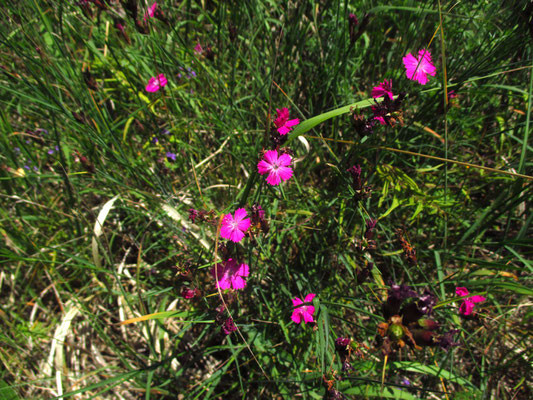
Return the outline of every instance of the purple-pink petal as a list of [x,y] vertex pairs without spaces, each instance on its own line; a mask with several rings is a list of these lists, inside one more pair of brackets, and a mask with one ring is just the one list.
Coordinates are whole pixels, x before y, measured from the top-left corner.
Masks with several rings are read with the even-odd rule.
[[469,300],[474,303],[484,302],[487,299],[484,296],[476,295],[471,297],[470,296]]

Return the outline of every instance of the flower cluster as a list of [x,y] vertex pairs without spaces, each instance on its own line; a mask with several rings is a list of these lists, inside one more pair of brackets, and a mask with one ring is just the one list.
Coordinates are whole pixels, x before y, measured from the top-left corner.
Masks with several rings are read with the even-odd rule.
[[382,306],[383,315],[386,320],[378,325],[378,333],[377,340],[381,343],[383,353],[388,354],[398,348],[402,348],[407,344],[417,349],[423,346],[438,346],[447,351],[450,347],[458,345],[453,339],[454,331],[441,334],[437,332],[440,327],[440,323],[430,318],[437,300],[436,296],[426,288],[420,295],[407,285],[392,283],[387,295],[387,300]]

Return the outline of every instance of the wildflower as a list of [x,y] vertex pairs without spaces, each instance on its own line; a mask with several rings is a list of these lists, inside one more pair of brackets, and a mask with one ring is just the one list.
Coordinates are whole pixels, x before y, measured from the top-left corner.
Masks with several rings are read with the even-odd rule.
[[158,138],[154,136],[151,141],[153,144],[157,144],[159,141],[159,139]]
[[237,330],[237,328],[234,322],[232,317],[229,317],[224,323],[222,326],[222,330],[226,336]]
[[[484,297],[479,295],[475,295],[468,298],[463,299],[463,301],[459,309],[459,314],[466,316],[472,315],[475,303],[483,302],[487,299]],[[469,291],[464,287],[456,287],[456,295],[464,297],[469,295]]]
[[356,33],[355,29],[359,22],[355,14],[351,13],[348,15],[349,31],[349,35],[351,43],[355,42],[356,34]]
[[223,266],[216,264],[211,271],[213,276],[218,279],[218,286],[221,290],[230,289],[236,290],[243,289],[246,285],[245,277],[249,276],[249,266],[246,264],[239,264],[234,260],[230,258],[225,262]]
[[153,18],[155,15],[156,10],[157,6],[157,2],[154,2],[148,9],[144,16],[144,21],[145,21],[149,18]]
[[373,87],[372,92],[372,97],[375,98],[383,97],[388,96],[392,101],[394,96],[392,90],[392,80],[388,80],[387,82],[386,78],[384,81],[377,86]]
[[258,164],[258,172],[262,175],[268,173],[268,176],[266,180],[270,185],[279,185],[281,181],[285,181],[291,178],[293,174],[292,170],[289,166],[292,160],[291,156],[288,154],[281,154],[278,158],[278,154],[277,150],[269,150],[264,153],[264,158]]
[[418,57],[416,57],[410,53],[403,57],[403,62],[406,69],[406,74],[407,78],[411,80],[415,80],[424,86],[428,81],[427,75],[434,76],[436,75],[436,69],[432,62],[430,51],[423,49],[418,51]]
[[234,216],[231,215],[231,213],[225,215],[223,219],[220,233],[223,238],[230,240],[234,242],[239,242],[244,236],[244,234],[251,224],[250,218],[244,218],[248,215],[244,208],[240,208],[235,211]]
[[304,299],[304,301],[297,297],[295,297],[292,301],[294,308],[291,318],[295,323],[300,324],[303,320],[306,325],[309,322],[314,322],[313,316],[312,316],[315,311],[315,307],[311,305],[299,306],[305,302],[306,303],[312,302],[316,294],[310,292]]
[[197,42],[196,46],[194,47],[194,51],[198,54],[202,54],[203,50],[203,48],[201,44],[199,43],[201,42]]
[[289,120],[289,112],[287,108],[277,109],[276,108],[277,116],[275,120],[274,124],[277,130],[280,135],[285,135],[289,133],[293,128],[295,126],[299,124],[299,119],[295,119]]
[[189,214],[188,219],[194,223],[195,223],[195,219],[196,219],[198,215],[198,211],[192,208],[191,208],[187,211],[189,211]]
[[156,77],[152,77],[150,78],[148,83],[146,86],[146,91],[151,92],[156,92],[161,88],[162,88],[167,85],[168,81],[164,74],[160,74]]
[[47,152],[49,155],[53,155],[54,153],[59,151],[59,146],[56,145],[53,149],[49,149]]
[[176,161],[176,154],[171,152],[167,152],[166,154],[166,158],[170,161]]

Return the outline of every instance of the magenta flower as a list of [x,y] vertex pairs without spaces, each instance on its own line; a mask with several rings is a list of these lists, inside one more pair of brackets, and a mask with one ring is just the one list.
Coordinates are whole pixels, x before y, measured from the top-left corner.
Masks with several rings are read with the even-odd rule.
[[[467,316],[471,315],[474,309],[475,303],[479,303],[485,301],[486,299],[484,296],[476,295],[468,298],[463,299],[463,301],[459,309],[459,314]],[[456,295],[463,297],[469,295],[469,291],[464,287],[456,287]]]
[[157,2],[154,2],[148,9],[145,15],[144,16],[144,20],[145,22],[148,18],[152,18],[154,17],[157,6]]
[[405,66],[406,70],[406,75],[408,79],[417,81],[424,86],[428,81],[427,75],[434,76],[436,75],[436,69],[431,60],[431,53],[427,50],[423,49],[419,50],[418,57],[414,56],[410,53],[403,57],[403,62]]
[[251,223],[250,218],[245,218],[248,214],[244,208],[240,208],[235,211],[234,218],[230,213],[225,215],[223,219],[220,233],[223,238],[230,240],[234,242],[239,242],[244,236],[244,232],[250,227]]
[[289,120],[289,112],[287,108],[277,109],[276,108],[277,116],[275,120],[274,125],[276,126],[277,130],[280,135],[285,135],[289,133],[293,128],[295,126],[299,124],[299,119],[295,119]]
[[373,87],[372,92],[372,97],[374,98],[385,97],[386,95],[391,99],[389,100],[393,100],[392,84],[392,80],[388,80],[387,82],[386,78],[384,81],[377,86]]
[[264,158],[258,164],[258,170],[259,174],[263,175],[267,173],[269,174],[266,180],[270,185],[279,185],[281,181],[285,181],[291,178],[293,174],[292,170],[289,166],[292,160],[291,156],[287,154],[281,154],[278,158],[278,154],[277,150],[269,150],[264,153]]
[[151,92],[156,92],[161,88],[167,85],[168,81],[164,74],[160,74],[156,77],[151,77],[147,85],[146,86],[146,91]]
[[309,322],[314,322],[313,316],[312,316],[315,311],[314,306],[310,305],[299,306],[305,302],[306,303],[312,302],[316,294],[310,292],[305,298],[303,302],[299,297],[295,297],[292,301],[294,309],[291,318],[295,323],[299,324],[303,321],[306,325]]
[[201,42],[197,42],[196,46],[194,47],[194,51],[198,54],[202,54],[203,52],[203,48],[200,43]]
[[234,260],[230,258],[223,265],[217,264],[212,268],[211,272],[215,280],[218,275],[218,287],[222,290],[233,288],[235,290],[243,289],[246,285],[246,281],[244,278],[249,275],[249,266],[246,264],[239,264]]

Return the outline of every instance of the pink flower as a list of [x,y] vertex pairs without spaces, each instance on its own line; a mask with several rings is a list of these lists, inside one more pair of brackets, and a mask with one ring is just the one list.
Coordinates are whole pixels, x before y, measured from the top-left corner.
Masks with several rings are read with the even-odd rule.
[[295,126],[299,124],[299,119],[295,119],[289,120],[289,112],[287,108],[277,109],[276,108],[277,116],[275,120],[274,125],[276,126],[277,130],[280,135],[285,135],[289,133],[293,128]]
[[435,76],[436,72],[436,69],[431,60],[431,55],[429,51],[423,49],[419,50],[418,57],[414,56],[410,53],[403,57],[403,62],[405,66],[406,70],[406,75],[408,79],[417,81],[424,86],[428,81],[427,75]]
[[278,154],[277,150],[269,150],[264,153],[264,158],[258,164],[258,172],[262,175],[267,173],[269,174],[266,180],[270,185],[279,185],[281,181],[285,181],[291,178],[293,174],[292,170],[289,166],[292,159],[290,155],[286,154],[281,154],[278,158]]
[[197,42],[196,46],[194,47],[194,51],[198,54],[202,54],[203,52],[203,48],[200,43],[201,42]]
[[223,265],[217,264],[212,268],[211,272],[214,277],[218,276],[218,287],[222,290],[231,288],[235,290],[243,289],[246,285],[245,277],[249,276],[249,266],[246,264],[239,264],[234,260],[230,258]]
[[248,215],[244,208],[240,208],[235,211],[234,218],[230,213],[225,215],[223,219],[220,233],[223,238],[230,240],[234,242],[239,242],[244,236],[244,232],[250,227],[251,223],[250,218],[243,219]]
[[156,92],[161,88],[167,85],[168,81],[164,74],[160,74],[156,77],[151,77],[147,85],[146,86],[146,91],[151,92]]
[[300,324],[303,320],[306,325],[309,322],[315,322],[312,315],[315,310],[314,306],[310,305],[300,306],[301,304],[306,303],[312,302],[316,294],[310,292],[305,298],[303,302],[299,297],[295,297],[292,301],[294,309],[291,318],[295,323]]
[[387,95],[389,96],[390,100],[393,100],[392,84],[392,80],[388,80],[387,82],[386,78],[384,81],[377,86],[372,88],[372,97],[375,98],[384,97]]
[[145,15],[144,16],[144,20],[145,22],[148,18],[152,18],[154,17],[157,6],[157,4],[155,1],[148,9]]
[[[479,303],[484,301],[487,299],[484,297],[479,295],[475,295],[468,298],[465,298],[460,306],[459,310],[459,314],[467,316],[472,314],[475,304],[475,303]],[[456,295],[463,297],[469,295],[469,291],[464,287],[456,287]]]

